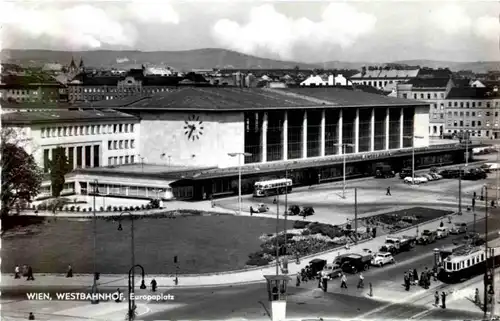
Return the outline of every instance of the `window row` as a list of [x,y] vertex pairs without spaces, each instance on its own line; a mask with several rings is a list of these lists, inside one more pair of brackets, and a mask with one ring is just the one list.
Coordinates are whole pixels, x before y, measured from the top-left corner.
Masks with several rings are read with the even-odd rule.
[[445,262],[447,263],[446,270],[453,271],[457,271],[466,268],[468,268],[479,263],[479,262],[483,262],[485,260],[485,256],[484,253],[479,256],[479,255],[476,256],[463,261],[454,263],[455,262]]
[[[455,116],[459,116],[463,117],[464,115],[467,117],[471,116],[475,118],[477,113],[477,117],[482,117],[482,111],[474,112],[465,112],[465,113],[461,111],[462,112],[453,111],[455,112],[449,111],[448,112],[448,117]],[[486,113],[485,111],[485,116],[488,117],[493,115],[493,112],[491,112],[487,111]],[[494,116],[498,118],[499,114],[498,112],[494,112]]]
[[[444,99],[445,97],[444,93],[439,93],[439,98],[438,97],[438,93],[432,93],[434,94],[429,93],[425,94],[423,93],[419,93],[421,94],[414,93],[413,95],[413,99],[428,99],[426,100],[434,99]],[[404,98],[407,98],[406,94],[403,94]]]
[[72,136],[79,136],[90,135],[103,134],[130,133],[134,133],[134,124],[108,124],[104,125],[96,125],[74,126],[48,127],[41,128],[41,138],[59,137]]
[[124,156],[120,156],[108,157],[108,166],[110,165],[114,165],[131,164],[135,163],[136,159],[134,155],[128,155]]
[[[482,122],[480,121],[448,121],[447,124],[451,127],[464,127],[464,123],[465,125],[465,127],[482,127]],[[490,122],[486,122],[486,126],[488,127],[491,125]],[[493,126],[498,127],[498,122],[495,122]]]
[[499,106],[499,101],[471,101],[465,101],[467,102],[461,101],[449,101],[448,103],[448,107],[454,107],[467,108],[484,107],[491,108],[494,104],[495,108]]
[[108,150],[116,150],[127,149],[131,149],[135,148],[135,140],[133,139],[131,140],[120,140],[108,141]]
[[73,93],[116,93],[132,91],[136,92],[137,90],[151,93],[168,91],[168,88],[156,88],[152,89],[145,87],[138,86],[134,86],[134,88],[130,88],[130,86],[125,87],[121,86],[113,87],[115,86],[109,87],[103,87],[87,88],[70,86],[70,92]]

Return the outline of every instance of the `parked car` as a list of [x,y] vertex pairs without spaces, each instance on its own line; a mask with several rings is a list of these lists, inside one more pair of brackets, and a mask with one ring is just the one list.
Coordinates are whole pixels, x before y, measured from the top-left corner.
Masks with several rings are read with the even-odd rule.
[[379,266],[380,267],[387,264],[391,264],[395,263],[394,257],[393,257],[391,253],[387,252],[383,253],[377,253],[371,261],[371,264],[375,266]]
[[355,274],[359,271],[363,271],[368,270],[370,265],[371,259],[371,255],[349,254],[351,255],[346,256],[344,262],[341,266],[343,272],[354,274]]
[[269,209],[269,207],[265,204],[261,203],[257,205],[257,210],[259,213],[263,213],[268,211]]
[[436,232],[437,232],[437,238],[440,239],[446,238],[449,234],[449,231],[447,227],[439,227]]
[[297,215],[299,215],[301,211],[300,207],[297,205],[293,205],[289,207],[288,211],[288,215],[292,216]]
[[478,233],[469,232],[464,235],[453,239],[452,242],[455,245],[459,245],[466,244],[470,245],[479,246],[483,245],[486,241],[484,239],[480,237],[479,233]]
[[383,164],[385,165],[380,165],[376,167],[375,172],[375,177],[378,178],[388,178],[395,177],[395,172],[393,171],[391,166],[389,165]]
[[403,168],[399,174],[400,178],[403,179],[410,176],[411,178],[412,174],[412,169],[410,168]]
[[467,231],[467,224],[462,222],[458,222],[453,225],[453,227],[449,230],[450,234],[457,234],[466,233]]
[[451,178],[458,178],[460,174],[460,171],[455,169],[447,169],[440,172],[439,171],[439,175],[440,175],[444,178],[450,179]]
[[491,165],[487,164],[484,164],[479,167],[487,173],[490,173],[491,171]]
[[333,279],[338,277],[342,274],[342,270],[339,265],[338,265],[334,263],[329,263],[324,266],[323,271],[322,273],[327,274],[325,275],[331,279]]
[[[419,184],[426,183],[428,181],[427,178],[420,176],[415,176],[415,184]],[[406,177],[405,179],[404,177],[404,182],[410,184],[414,183],[413,182],[413,177]]]
[[314,215],[315,211],[314,211],[313,207],[304,207],[300,213],[300,216],[306,217],[309,216]]
[[420,176],[424,177],[429,181],[434,181],[435,179],[432,175],[428,174],[423,174]]
[[429,175],[431,175],[435,180],[439,180],[443,178],[444,177],[439,174],[435,173],[429,173]]

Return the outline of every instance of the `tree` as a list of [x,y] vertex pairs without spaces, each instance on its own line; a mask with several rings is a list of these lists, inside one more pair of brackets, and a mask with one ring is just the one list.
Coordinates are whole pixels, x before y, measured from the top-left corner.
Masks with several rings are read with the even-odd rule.
[[15,140],[11,139],[13,137],[8,133],[2,132],[1,151],[1,177],[2,181],[1,190],[1,200],[2,204],[1,215],[2,219],[7,217],[12,207],[18,202],[28,202],[38,194],[41,186],[43,176],[43,172],[37,165],[33,156],[27,153],[25,149]]
[[49,161],[51,183],[52,191],[52,197],[59,197],[62,190],[63,190],[65,181],[65,176],[70,170],[68,159],[65,153],[65,149],[61,147],[57,147],[53,152],[53,158]]

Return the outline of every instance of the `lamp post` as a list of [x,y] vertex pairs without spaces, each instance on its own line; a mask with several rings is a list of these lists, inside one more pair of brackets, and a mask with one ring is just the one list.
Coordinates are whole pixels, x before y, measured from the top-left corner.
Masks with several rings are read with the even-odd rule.
[[[288,249],[287,242],[287,224],[288,206],[288,196],[287,198],[288,192],[288,182],[287,184],[288,176],[288,170],[289,166],[296,164],[297,164],[297,161],[294,161],[286,166],[285,169],[285,196],[284,223],[284,233],[285,253],[285,257],[287,254],[287,247]],[[293,185],[293,181],[292,184],[290,185]]]
[[483,308],[484,312],[484,318],[486,319],[487,315],[487,311],[488,299],[487,301],[488,293],[488,289],[487,291],[488,286],[487,277],[489,270],[489,259],[488,238],[488,194],[487,185],[483,185],[483,186],[485,193],[485,260],[485,268],[484,281],[483,279],[484,285],[484,304]]
[[241,215],[242,208],[241,199],[241,171],[242,167],[241,156],[252,156],[252,154],[251,153],[239,152],[235,152],[233,153],[229,153],[227,154],[231,157],[238,157],[238,197],[239,211],[239,215]]
[[139,154],[138,153],[138,157],[141,161],[141,169],[143,173],[144,171],[144,158],[146,157],[144,157]]
[[403,138],[410,139],[412,139],[412,185],[416,184],[415,183],[415,139],[422,139],[425,137],[421,136],[409,135],[411,136],[403,136]]
[[276,274],[278,277],[279,273],[279,229],[279,188],[277,191],[276,203],[277,207],[276,212],[276,255]]
[[166,153],[162,153],[161,156],[162,159],[167,158],[168,158],[168,167],[170,167],[171,161],[171,155],[167,155]]
[[355,144],[347,143],[338,143],[333,145],[342,146],[343,162],[343,185],[342,198],[346,199],[345,198],[346,180],[346,157],[345,148],[346,146],[353,147],[355,146]]
[[[119,215],[118,219],[119,223],[118,228],[119,232],[123,230],[121,222],[122,218],[122,215],[127,215],[130,217],[131,221],[131,266],[134,267],[135,265],[135,246],[134,225],[134,219],[133,215],[129,212],[123,212]],[[132,284],[135,284],[134,280],[135,278],[134,269],[131,269],[131,276],[129,272],[129,279],[131,279]],[[130,288],[129,286],[129,296],[130,294]],[[130,299],[129,301],[129,309],[130,307]]]
[[91,304],[98,304],[99,302],[96,298],[95,300],[95,295],[97,292],[97,279],[96,262],[97,256],[96,252],[97,238],[97,229],[96,206],[96,194],[99,193],[98,186],[98,182],[99,181],[95,180],[93,182],[94,186],[93,191],[93,266],[94,276],[93,280],[92,293],[94,294],[92,300],[91,299]]
[[142,279],[140,287],[140,289],[146,289],[145,280],[145,273],[144,269],[141,265],[137,264],[139,265],[133,265],[130,269],[128,275],[128,288],[129,292],[128,307],[128,314],[127,316],[129,321],[133,321],[135,318],[135,308],[136,310],[134,291],[135,293],[135,284],[133,280],[134,272],[136,267],[139,267],[141,269]]

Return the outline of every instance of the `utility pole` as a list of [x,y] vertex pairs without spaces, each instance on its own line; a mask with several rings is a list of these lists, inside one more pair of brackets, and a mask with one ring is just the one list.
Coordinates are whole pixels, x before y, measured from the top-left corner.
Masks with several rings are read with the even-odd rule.
[[458,210],[458,215],[461,215],[462,213],[462,167],[460,167],[459,170],[459,192],[458,199],[459,197]]
[[279,229],[279,190],[277,190],[276,205],[277,205],[276,214],[276,274],[278,277],[279,273]]
[[487,187],[485,184],[483,187],[485,191],[485,256],[486,260],[485,263],[484,286],[484,304],[483,308],[484,312],[484,318],[485,320],[487,316],[488,296],[488,285],[487,278],[489,270],[489,259],[488,238],[488,194]]
[[358,215],[357,196],[357,189],[355,186],[354,191],[354,210],[355,217],[354,221],[355,235],[355,244],[359,243],[358,242],[358,237],[357,233],[358,227],[358,223],[357,219]]

